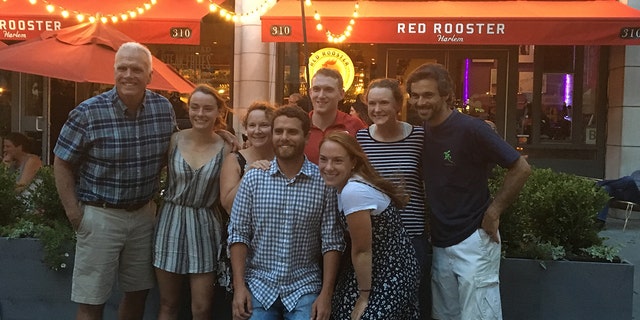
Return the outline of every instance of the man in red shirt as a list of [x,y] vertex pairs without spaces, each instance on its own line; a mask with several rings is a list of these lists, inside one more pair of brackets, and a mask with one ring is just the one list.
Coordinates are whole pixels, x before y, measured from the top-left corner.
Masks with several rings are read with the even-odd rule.
[[313,109],[309,114],[311,121],[311,129],[309,135],[309,140],[305,148],[305,154],[311,162],[318,164],[319,156],[319,146],[320,142],[326,133],[337,130],[346,131],[355,136],[356,132],[360,129],[368,127],[363,121],[358,118],[338,110],[338,102],[344,98],[345,92],[343,86],[343,80],[341,75],[337,70],[326,68],[320,68],[312,78],[310,93]]

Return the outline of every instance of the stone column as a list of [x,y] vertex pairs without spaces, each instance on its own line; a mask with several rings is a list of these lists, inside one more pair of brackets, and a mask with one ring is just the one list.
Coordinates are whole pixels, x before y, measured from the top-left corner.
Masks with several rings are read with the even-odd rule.
[[[626,175],[640,168],[640,90],[637,89],[640,82],[640,46],[616,46],[611,48],[609,64],[608,97],[607,133],[605,171],[605,178],[611,179]],[[620,2],[640,10],[640,0],[624,0]]]
[[622,176],[628,175],[635,170],[640,169],[640,91],[638,87],[640,83],[640,46],[616,46],[611,48],[609,69],[608,90],[609,104],[607,120],[607,141],[605,178],[610,179]]
[[[254,101],[258,100],[274,102],[275,98],[276,47],[276,43],[263,43],[261,39],[261,23],[260,16],[256,15],[236,23],[235,32],[234,61],[234,80],[232,105],[234,113],[234,128],[239,136],[244,130],[239,121],[244,115],[248,106]],[[254,10],[264,3],[264,0],[237,0],[236,5],[236,13],[240,14]]]

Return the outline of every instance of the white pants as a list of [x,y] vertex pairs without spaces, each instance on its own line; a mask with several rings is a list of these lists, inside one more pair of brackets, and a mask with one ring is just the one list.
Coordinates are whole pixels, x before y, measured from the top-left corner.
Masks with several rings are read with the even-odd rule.
[[448,320],[502,319],[501,304],[499,286],[499,272],[501,252],[501,245],[493,241],[483,229],[479,229],[461,243],[445,248],[433,247],[432,278],[431,282],[433,299],[433,319]]

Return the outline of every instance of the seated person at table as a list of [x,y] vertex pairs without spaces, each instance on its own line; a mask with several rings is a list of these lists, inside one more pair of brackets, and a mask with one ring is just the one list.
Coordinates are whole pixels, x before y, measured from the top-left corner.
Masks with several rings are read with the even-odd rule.
[[[640,170],[636,170],[629,176],[624,176],[620,178],[611,180],[604,180],[597,182],[597,186],[603,187],[614,200],[627,201],[636,203],[640,203]],[[609,204],[608,202],[598,214],[596,222],[599,227],[604,227],[605,222],[609,211]]]
[[30,152],[30,141],[28,137],[20,133],[13,132],[4,137],[4,148],[3,163],[7,165],[17,173],[16,182],[16,192],[19,193],[23,192],[32,182],[38,171],[42,166],[42,162],[38,156]]

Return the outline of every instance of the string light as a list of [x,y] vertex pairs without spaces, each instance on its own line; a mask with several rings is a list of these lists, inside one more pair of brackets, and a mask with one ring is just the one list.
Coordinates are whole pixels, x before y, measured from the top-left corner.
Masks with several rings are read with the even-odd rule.
[[[157,0],[149,0],[128,10],[118,13],[89,13],[62,7],[62,6],[54,4],[52,1],[46,0],[39,1],[44,5],[47,12],[52,14],[58,12],[64,19],[69,18],[71,15],[75,16],[76,20],[80,22],[87,21],[94,23],[97,21],[104,23],[110,22],[115,24],[120,21],[125,21],[131,18],[135,18],[136,16],[141,15],[152,8],[157,2]],[[38,0],[28,0],[31,5],[38,5]]]
[[[212,13],[218,12],[219,16],[228,21],[236,23],[239,22],[244,22],[252,18],[257,17],[262,15],[275,4],[278,0],[265,0],[257,7],[247,12],[239,14],[235,12],[225,9],[220,6],[212,0],[208,0],[209,4],[209,11]],[[202,3],[206,0],[195,0],[199,3]]]
[[[79,22],[88,21],[94,22],[99,21],[106,23],[110,22],[115,24],[121,21],[125,21],[136,17],[151,9],[157,2],[157,0],[149,0],[128,10],[118,13],[89,13],[63,7],[55,4],[49,0],[27,0],[33,5],[37,5],[39,1],[44,5],[47,12],[53,14],[57,12],[65,19],[74,16]],[[196,0],[197,3],[209,2],[209,10],[211,13],[218,12],[221,17],[226,20],[234,23],[247,21],[251,18],[258,17],[267,12],[278,0],[265,0],[257,7],[247,12],[240,14],[223,8],[212,0]],[[310,4],[311,0],[305,0],[306,3]]]
[[[353,29],[354,24],[355,26],[355,21],[358,17],[359,4],[357,1],[354,6],[354,10],[351,18],[349,22],[344,31],[340,34],[336,34],[328,30],[325,33],[329,42],[336,43],[340,43],[344,42],[347,38],[351,36]],[[316,28],[317,31],[322,31],[324,28],[321,21],[321,16],[316,9],[314,14],[313,19],[317,21]],[[311,6],[311,0],[305,0],[305,5]]]

